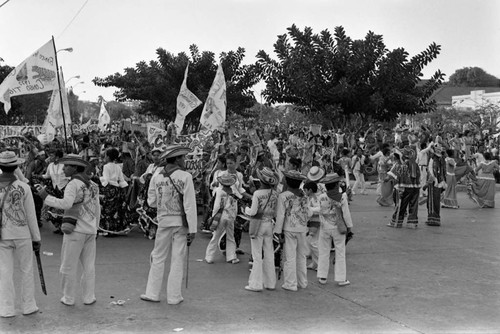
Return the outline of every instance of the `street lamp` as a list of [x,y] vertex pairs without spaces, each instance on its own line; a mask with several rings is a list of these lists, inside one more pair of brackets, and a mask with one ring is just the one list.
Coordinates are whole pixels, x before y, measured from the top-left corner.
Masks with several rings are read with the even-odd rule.
[[57,53],[61,51],[73,52],[73,48],[71,47],[67,48],[65,48],[63,49],[57,50]]
[[75,75],[77,76],[74,76],[65,81],[65,85],[67,85],[69,81],[75,78],[78,79],[80,79],[80,75]]

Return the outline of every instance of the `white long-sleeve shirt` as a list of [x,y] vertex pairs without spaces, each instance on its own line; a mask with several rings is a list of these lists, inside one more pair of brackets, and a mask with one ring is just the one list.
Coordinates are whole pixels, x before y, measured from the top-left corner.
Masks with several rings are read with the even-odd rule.
[[99,190],[97,185],[93,181],[88,189],[81,180],[76,179],[72,179],[67,185],[64,192],[64,197],[61,199],[48,195],[45,199],[45,204],[52,207],[64,210],[70,209],[74,204],[83,203],[83,204],[80,210],[74,232],[77,232],[85,234],[96,234],[100,220],[101,208],[99,200]]
[[59,163],[55,164],[54,162],[51,162],[47,168],[46,174],[43,175],[43,178],[46,179],[50,178],[52,182],[53,187],[57,187],[58,189],[62,189],[66,186],[70,179],[70,178],[66,177],[63,170],[64,166],[63,164]]
[[[340,218],[337,213],[336,209],[332,205],[332,200],[324,193],[319,195],[320,209],[319,207],[320,213],[321,229],[333,229],[337,228],[337,224]],[[352,220],[350,212],[348,203],[347,194],[343,192],[340,203],[343,215],[344,220],[348,228],[352,228],[353,226]]]
[[309,206],[308,198],[304,196],[300,197],[289,191],[285,191],[278,196],[278,201],[276,215],[276,224],[274,228],[274,233],[281,233],[282,231],[297,232],[307,232],[307,222],[313,213]]
[[[152,177],[148,190],[148,205],[153,208],[157,208],[158,225],[164,227],[169,227],[182,226],[181,209],[179,199],[179,194],[172,184],[169,177],[162,172]],[[180,192],[184,195],[183,204],[189,227],[189,233],[196,233],[197,229],[197,209],[194,185],[192,175],[186,171],[176,170],[170,176]]]
[[[36,216],[34,202],[30,187],[25,183],[19,180],[15,180],[12,184],[2,209],[1,234],[1,240],[28,239],[30,238],[34,241],[40,241],[41,238]],[[11,182],[2,178],[0,181],[0,203],[2,202],[7,190],[7,185]]]
[[113,186],[124,188],[129,184],[124,180],[124,176],[121,168],[118,164],[110,162],[104,165],[103,169],[103,173],[100,179],[101,183],[104,187],[109,184]]

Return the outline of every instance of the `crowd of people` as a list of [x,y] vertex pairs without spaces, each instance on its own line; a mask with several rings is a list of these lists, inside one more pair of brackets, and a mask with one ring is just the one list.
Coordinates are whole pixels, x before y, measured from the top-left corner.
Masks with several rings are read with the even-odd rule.
[[[195,185],[193,175],[185,170],[185,158],[192,150],[177,143],[175,134],[165,148],[154,148],[141,133],[119,132],[103,134],[92,133],[73,138],[70,146],[58,139],[44,146],[34,139],[25,160],[20,158],[16,148],[2,146],[0,150],[0,205],[2,222],[0,233],[0,317],[15,316],[13,268],[14,259],[22,260],[22,307],[24,315],[38,312],[35,300],[31,252],[40,248],[40,227],[53,225],[55,233],[63,235],[61,266],[63,305],[74,305],[78,262],[83,263],[83,302],[88,305],[94,304],[96,237],[98,233],[108,237],[125,235],[138,225],[148,238],[155,239],[146,291],[140,298],[150,302],[159,302],[165,264],[169,255],[171,260],[167,286],[167,303],[177,304],[183,301],[181,285],[187,250],[199,229],[213,235],[206,248],[205,263],[211,264],[218,260],[221,252],[228,263],[239,264],[241,235],[247,230],[250,237],[252,269],[245,289],[256,292],[275,289],[279,276],[283,273],[283,289],[293,291],[308,286],[307,270],[315,270],[319,284],[327,284],[332,249],[334,270],[333,279],[339,286],[349,286],[346,269],[346,244],[353,235],[349,203],[367,194],[367,177],[377,177],[377,204],[393,208],[394,212],[387,226],[395,228],[418,228],[418,205],[427,205],[426,225],[439,226],[442,222],[442,208],[458,208],[457,186],[464,185],[470,198],[481,208],[493,208],[498,170],[498,148],[496,139],[469,131],[446,135],[423,126],[417,128],[370,126],[362,131],[333,129],[321,132],[316,128],[265,126],[259,129],[234,128],[214,135],[215,146],[206,147],[204,168],[200,171],[203,182]],[[198,226],[199,203],[205,209],[202,226]]]

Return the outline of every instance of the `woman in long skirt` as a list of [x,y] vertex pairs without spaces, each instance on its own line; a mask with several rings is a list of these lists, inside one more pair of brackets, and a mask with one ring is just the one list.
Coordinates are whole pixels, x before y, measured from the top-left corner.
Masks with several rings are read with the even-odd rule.
[[445,160],[446,164],[446,181],[447,185],[442,203],[442,208],[455,208],[455,209],[459,208],[456,191],[457,179],[456,181],[455,171],[456,163],[454,159],[454,151],[451,149],[446,150],[447,156]]
[[390,148],[386,148],[382,150],[383,156],[378,160],[379,183],[381,184],[379,197],[377,199],[377,203],[382,206],[390,206],[394,205],[393,194],[393,189],[394,185],[392,180],[385,181],[388,172],[392,166],[392,162],[389,157],[390,153]]
[[118,160],[119,154],[118,150],[114,148],[111,148],[106,151],[106,163],[103,168],[103,173],[100,179],[102,187],[102,193],[105,197],[102,201],[102,218],[100,222],[100,227],[105,233],[116,234],[127,233],[128,231],[125,221],[125,192],[124,188],[128,186],[128,184],[124,179],[122,171],[120,167],[116,162]]
[[496,183],[495,178],[493,173],[499,168],[497,161],[492,159],[491,153],[487,152],[484,155],[486,162],[480,163],[476,170],[476,175],[480,170],[481,172],[474,181],[471,180],[468,185],[468,196],[482,208],[494,208],[495,204],[494,197],[495,199]]

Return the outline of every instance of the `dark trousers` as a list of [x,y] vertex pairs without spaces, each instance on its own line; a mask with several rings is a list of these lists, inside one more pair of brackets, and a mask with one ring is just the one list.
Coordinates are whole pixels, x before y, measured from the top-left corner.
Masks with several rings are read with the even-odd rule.
[[440,226],[440,217],[441,199],[441,195],[442,189],[432,186],[434,185],[429,185],[428,190],[428,201],[427,199],[428,218],[426,224],[431,225]]
[[407,224],[418,224],[418,201],[420,188],[405,188],[401,196],[395,191],[396,196],[395,200],[396,206],[395,211],[392,217],[391,223],[399,227],[403,224],[407,211],[408,215]]

